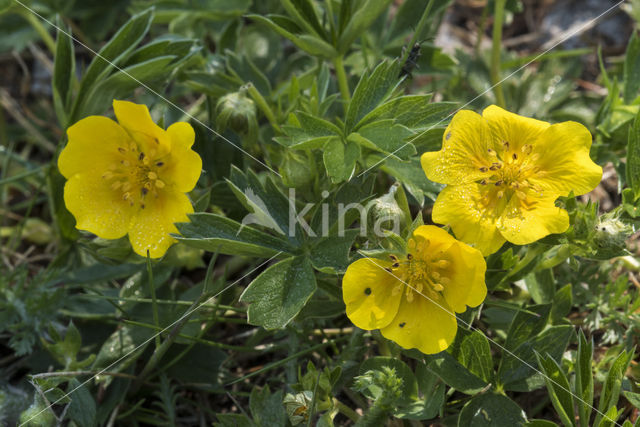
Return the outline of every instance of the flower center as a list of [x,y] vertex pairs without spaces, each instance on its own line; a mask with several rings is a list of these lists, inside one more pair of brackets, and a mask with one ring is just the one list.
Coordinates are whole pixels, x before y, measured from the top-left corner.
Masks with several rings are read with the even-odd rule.
[[118,152],[117,161],[109,166],[107,171],[101,177],[108,182],[112,190],[121,192],[123,200],[127,202],[132,206],[139,204],[140,208],[145,209],[145,199],[150,195],[156,198],[158,197],[158,191],[165,187],[165,182],[160,179],[159,176],[165,163],[158,155],[156,149],[151,149],[146,153],[140,149],[136,143],[131,141],[128,146],[124,146],[118,147]]
[[512,147],[509,142],[504,141],[499,151],[488,149],[489,163],[479,167],[479,171],[487,173],[487,177],[479,181],[482,186],[491,186],[486,189],[487,203],[505,197],[507,201],[514,195],[524,201],[529,189],[541,195],[543,190],[529,180],[541,171],[536,164],[540,157],[539,153],[532,153],[533,147],[528,144],[523,145],[519,150]]
[[444,259],[444,251],[429,251],[431,241],[421,236],[416,236],[408,241],[409,252],[406,256],[406,260],[400,260],[394,255],[390,255],[393,265],[386,270],[395,274],[402,282],[393,289],[392,294],[396,295],[404,290],[408,302],[413,302],[415,292],[430,299],[437,299],[440,293],[444,291],[446,285],[450,283],[449,274],[450,261]]

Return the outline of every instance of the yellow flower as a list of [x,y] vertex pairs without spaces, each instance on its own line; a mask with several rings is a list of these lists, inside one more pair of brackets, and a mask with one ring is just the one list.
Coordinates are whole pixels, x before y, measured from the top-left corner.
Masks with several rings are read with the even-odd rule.
[[482,254],[477,250],[457,240],[445,231],[433,225],[424,225],[417,228],[408,242],[408,252],[404,260],[391,255],[389,260],[366,258],[357,260],[349,266],[343,279],[343,299],[346,305],[346,314],[355,325],[364,330],[380,329],[382,335],[405,348],[416,348],[427,354],[437,353],[447,348],[455,338],[457,327],[455,312],[464,312],[467,306],[476,306],[482,303],[487,292],[484,280],[486,264]]
[[569,226],[569,219],[566,211],[555,206],[556,199],[561,196],[586,194],[597,186],[602,176],[602,168],[594,163],[588,156],[593,137],[582,124],[570,121],[552,124],[510,113],[496,106],[490,106],[484,110],[482,116],[466,109],[457,113],[445,131],[441,151],[424,153],[421,159],[422,167],[430,180],[447,185],[437,198],[433,211],[433,222],[451,225],[455,236],[467,243],[472,244],[485,255],[493,254],[507,241],[520,245],[531,243],[547,235],[566,231]]
[[64,190],[65,204],[76,220],[76,227],[108,239],[120,238],[128,234],[133,250],[141,256],[161,257],[175,241],[168,233],[178,233],[174,223],[188,221],[187,214],[194,212],[191,203],[185,193],[193,189],[201,173],[202,161],[198,154],[191,149],[195,136],[193,129],[187,122],[174,123],[165,131],[154,123],[146,106],[124,101],[113,100],[113,106],[118,123],[106,117],[91,116],[77,122],[67,130],[68,144],[61,152],[58,162],[59,171],[67,180]]

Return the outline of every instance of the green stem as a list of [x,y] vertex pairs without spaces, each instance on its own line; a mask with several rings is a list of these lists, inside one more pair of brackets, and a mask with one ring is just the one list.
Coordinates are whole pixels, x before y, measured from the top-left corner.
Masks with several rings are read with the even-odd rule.
[[349,102],[351,96],[348,84],[347,76],[345,70],[342,55],[334,58],[333,62],[335,70],[338,83],[342,97],[345,102]]
[[[156,291],[155,286],[153,280],[153,275],[150,256],[149,255],[149,251],[147,251],[147,268],[149,289],[151,294],[152,306],[153,320],[156,328],[160,328],[159,316],[158,311],[158,306],[156,298]],[[161,338],[159,333],[155,338],[156,350],[161,344]]]
[[31,25],[41,38],[51,53],[55,55],[56,50],[56,46],[55,41],[43,25],[39,18],[26,9],[17,12]]
[[553,257],[545,259],[538,264],[537,271],[541,271],[547,269],[552,268],[558,265],[568,259],[572,254],[571,247],[568,245],[561,246]]
[[332,400],[334,405],[338,410],[341,413],[350,419],[351,421],[356,422],[360,419],[360,415],[348,406],[343,403],[334,397]]
[[406,48],[404,53],[401,58],[400,64],[404,64],[409,56],[411,50],[421,35],[425,26],[431,9],[434,3],[434,0],[430,0],[423,12],[414,32],[408,48]]
[[263,113],[276,132],[282,133],[281,129],[278,123],[278,121],[273,111],[264,98],[251,82],[244,86],[247,92],[250,96],[256,103],[258,107]]
[[486,28],[486,24],[489,11],[489,1],[483,9],[478,28],[477,34],[477,38],[475,46],[475,55],[479,58],[481,44]]
[[491,70],[491,78],[497,105],[503,108],[506,106],[504,95],[500,81],[500,60],[502,36],[502,29],[506,0],[496,0],[495,4],[492,43]]

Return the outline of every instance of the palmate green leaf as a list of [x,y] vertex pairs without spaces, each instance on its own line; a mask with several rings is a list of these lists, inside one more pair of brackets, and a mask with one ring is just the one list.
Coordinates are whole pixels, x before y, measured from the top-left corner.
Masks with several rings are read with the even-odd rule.
[[402,161],[391,158],[387,158],[383,163],[379,163],[385,158],[379,155],[371,155],[366,158],[366,163],[367,167],[373,167],[379,164],[379,169],[387,173],[395,178],[402,183],[412,197],[417,201],[419,205],[423,206],[425,202],[425,196],[434,202],[438,194],[444,186],[440,184],[432,182],[427,179],[420,163],[420,159],[417,157],[412,158],[407,162]]
[[392,119],[373,122],[359,128],[357,132],[353,132],[347,137],[347,141],[351,141],[356,143],[365,148],[380,152],[397,159],[401,159],[405,160],[416,153],[416,149],[412,144],[404,141],[414,133],[404,125],[395,124]]
[[175,224],[181,235],[174,238],[189,246],[206,250],[215,253],[234,255],[266,257],[271,257],[280,253],[289,254],[296,250],[284,238],[265,233],[250,226],[245,226],[233,220],[215,214],[205,213],[195,213],[190,216],[190,222]]
[[307,257],[299,256],[289,258],[272,265],[253,280],[240,297],[241,301],[249,303],[248,313],[248,323],[270,329],[279,329],[287,325],[300,311],[316,290],[316,284],[315,275],[311,263]]
[[[299,35],[291,32],[290,29],[295,28],[295,23],[286,17],[274,15],[263,16],[250,14],[246,16],[256,22],[264,24],[282,36],[292,41],[298,47],[311,55],[330,59],[337,56],[337,52],[333,46],[325,41],[317,37],[305,34]],[[286,21],[291,21],[290,23]]]
[[545,375],[544,379],[551,402],[563,424],[568,427],[573,427],[575,418],[574,411],[574,401],[569,381],[558,362],[551,357],[545,357],[536,352],[536,357],[540,368]]
[[522,426],[527,421],[524,412],[514,401],[503,395],[491,393],[486,393],[474,397],[464,406],[460,412],[457,425],[460,427],[467,427],[471,426],[475,427],[512,426]]
[[380,14],[387,10],[388,6],[392,0],[366,0],[360,4],[360,7],[351,14],[351,18],[341,34],[337,46],[339,46],[339,53],[342,55],[349,51],[353,42],[364,33],[367,28],[373,24]]
[[83,103],[85,98],[89,96],[89,93],[94,84],[98,82],[108,74],[113,71],[113,64],[118,65],[132,52],[149,30],[153,17],[153,9],[148,9],[131,17],[105,45],[100,50],[88,67],[81,81],[79,92],[72,112],[71,121],[75,121],[83,117],[89,115],[79,108]]
[[498,373],[498,377],[505,390],[516,391],[530,391],[543,385],[543,379],[534,369],[536,365],[536,360],[534,350],[544,354],[548,354],[555,360],[560,360],[574,333],[571,325],[559,325],[550,327],[535,337],[523,343],[510,353],[504,353]]
[[423,129],[434,126],[444,121],[448,114],[454,109],[457,104],[452,102],[430,103],[432,97],[431,93],[426,95],[407,95],[394,98],[380,105],[361,119],[359,126],[363,126],[371,122],[388,119],[393,119],[395,123],[400,124],[412,129],[420,128]]
[[449,386],[463,393],[471,395],[475,395],[486,387],[488,383],[480,378],[470,371],[448,352],[444,351],[435,355],[425,357],[428,369],[437,375]]
[[331,122],[323,119],[300,111],[290,118],[290,121],[297,122],[298,126],[285,125],[282,128],[287,137],[275,137],[274,139],[282,145],[292,149],[314,149],[323,147],[330,138],[342,135],[341,130]]
[[273,426],[282,426],[286,425],[286,420],[287,416],[283,404],[282,406],[283,396],[283,390],[278,390],[271,394],[268,385],[260,389],[256,387],[252,389],[250,396],[249,406],[254,423],[258,426],[264,427]]
[[400,68],[398,60],[392,61],[384,61],[377,65],[372,73],[364,73],[355,89],[347,110],[345,121],[345,130],[347,134],[357,130],[361,124],[362,119],[387,99],[400,82],[398,75]]
[[360,233],[360,229],[350,229],[344,231],[343,235],[339,235],[319,238],[312,244],[310,252],[310,260],[313,266],[316,270],[330,274],[341,274],[345,272],[350,262],[348,255],[356,237]]
[[52,80],[52,89],[55,112],[61,128],[66,129],[68,124],[69,104],[71,97],[71,93],[70,89],[74,78],[75,64],[75,59],[73,41],[69,35],[71,33],[58,19],[58,27],[56,43],[56,50],[54,58],[54,68]]
[[638,36],[637,31],[633,31],[631,38],[628,43],[625,56],[624,67],[624,73],[623,77],[624,85],[623,97],[625,104],[631,104],[640,93],[640,39]]
[[625,167],[627,184],[633,191],[636,200],[640,197],[640,111],[638,111],[632,126],[629,127],[629,132],[627,146],[626,166]]
[[360,147],[356,142],[349,141],[345,144],[340,137],[331,137],[325,144],[323,148],[323,159],[326,170],[333,183],[339,183],[348,180],[354,174],[356,163],[360,158]]

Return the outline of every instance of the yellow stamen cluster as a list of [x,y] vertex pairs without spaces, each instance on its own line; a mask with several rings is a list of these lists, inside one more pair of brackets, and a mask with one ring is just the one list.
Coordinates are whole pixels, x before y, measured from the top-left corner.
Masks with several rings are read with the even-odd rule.
[[111,164],[108,169],[102,176],[103,179],[109,182],[112,190],[122,192],[122,199],[128,202],[132,206],[138,203],[143,210],[145,207],[145,197],[150,194],[157,198],[159,190],[165,187],[165,182],[159,178],[159,174],[165,162],[159,158],[156,149],[150,149],[146,154],[135,142],[131,141],[126,147],[118,147],[118,154],[116,162]]
[[501,199],[506,196],[507,200],[515,194],[520,200],[524,201],[527,197],[526,192],[530,189],[542,196],[542,190],[530,181],[531,178],[541,173],[539,167],[535,165],[541,156],[537,153],[532,153],[533,149],[532,145],[526,144],[519,149],[513,148],[508,141],[504,141],[500,151],[488,149],[489,158],[487,163],[482,165],[478,168],[482,173],[487,173],[487,177],[480,180],[478,183],[484,186],[493,186],[489,190],[487,195],[489,199]]
[[449,272],[450,261],[443,258],[445,252],[439,251],[428,251],[431,244],[430,240],[420,236],[416,236],[408,241],[409,252],[406,256],[406,260],[400,260],[394,255],[390,255],[393,264],[386,270],[393,274],[401,280],[392,291],[392,295],[396,295],[405,290],[407,302],[412,302],[414,298],[414,292],[433,299],[437,297],[437,294],[443,292],[446,285],[450,283]]

